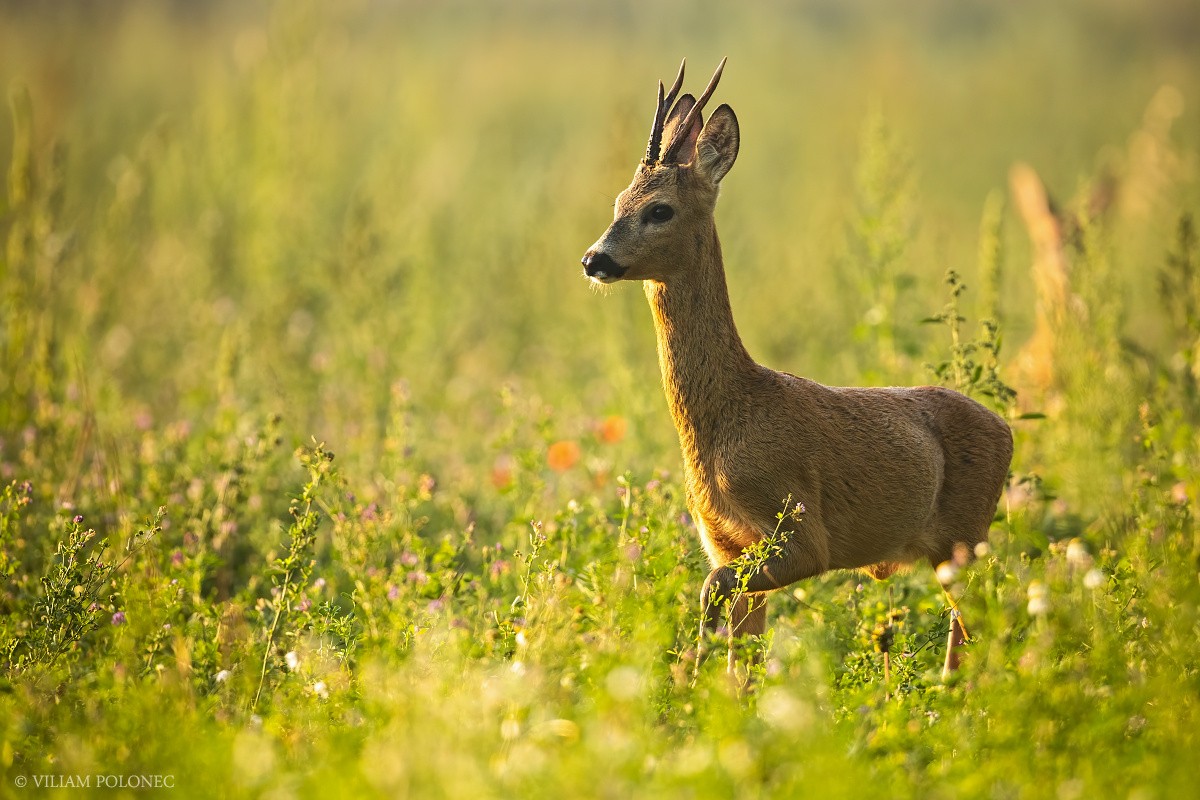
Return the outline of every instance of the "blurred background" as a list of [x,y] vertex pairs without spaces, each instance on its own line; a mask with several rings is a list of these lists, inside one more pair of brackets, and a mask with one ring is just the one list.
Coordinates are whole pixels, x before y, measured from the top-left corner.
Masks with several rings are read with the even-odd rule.
[[[535,426],[543,439],[585,439],[616,416],[622,435],[599,436],[614,446],[582,455],[640,469],[676,469],[678,449],[661,394],[651,322],[638,286],[595,292],[582,278],[578,258],[603,229],[645,146],[657,78],[670,79],[686,55],[689,89],[698,90],[722,55],[730,60],[715,102],[730,102],[742,123],[742,150],[717,210],[735,314],[750,352],[767,365],[832,383],[924,383],[948,340],[944,329],[919,323],[945,306],[947,268],[963,275],[966,325],[989,313],[1000,317],[1005,365],[1034,331],[1038,298],[1031,272],[1036,254],[1009,192],[1009,172],[1017,162],[1032,166],[1067,231],[1071,212],[1105,218],[1089,285],[1124,353],[1153,353],[1168,336],[1157,279],[1184,211],[1197,208],[1196,149],[1200,132],[1200,14],[1191,0],[1054,2],[603,2],[7,2],[0,4],[0,80],[11,96],[0,139],[9,167],[2,390],[28,402],[5,404],[10,457],[18,432],[60,413],[107,435],[116,460],[126,433],[175,425],[202,431],[278,413],[290,442],[317,437],[367,471],[374,469],[401,406],[411,454],[441,478],[469,484],[491,480],[516,425]],[[1137,389],[1094,384],[1133,409]],[[991,248],[989,274],[980,276],[981,239]]]

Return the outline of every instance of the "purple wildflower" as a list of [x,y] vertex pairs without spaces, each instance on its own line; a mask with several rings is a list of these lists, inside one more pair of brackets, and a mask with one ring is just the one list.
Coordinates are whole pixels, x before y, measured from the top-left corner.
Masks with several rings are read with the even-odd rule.
[[126,623],[126,614],[122,611],[116,611],[112,616],[111,621],[114,626],[122,625]]

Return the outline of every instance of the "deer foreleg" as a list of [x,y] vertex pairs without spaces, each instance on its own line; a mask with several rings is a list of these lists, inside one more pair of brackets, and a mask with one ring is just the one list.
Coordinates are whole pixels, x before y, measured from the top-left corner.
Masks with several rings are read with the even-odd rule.
[[[765,609],[761,620],[753,619],[754,609],[738,616],[738,605],[746,596],[771,591],[819,574],[826,569],[825,560],[811,540],[793,538],[783,543],[778,551],[755,566],[738,558],[711,571],[705,581],[701,596],[702,624],[706,631],[715,631],[719,625],[721,615],[728,606],[734,613],[733,621],[737,633],[761,633],[765,628]],[[751,628],[755,625],[759,626],[756,631]]]

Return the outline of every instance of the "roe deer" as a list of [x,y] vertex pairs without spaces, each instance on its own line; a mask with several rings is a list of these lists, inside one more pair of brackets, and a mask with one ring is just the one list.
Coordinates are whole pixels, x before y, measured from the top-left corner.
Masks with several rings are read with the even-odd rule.
[[[598,283],[641,280],[653,315],[664,389],[682,448],[688,505],[713,568],[702,586],[702,629],[715,630],[721,609],[734,599],[729,629],[739,634],[762,634],[766,622],[764,593],[834,569],[861,568],[882,579],[904,565],[924,558],[935,566],[953,557],[956,545],[971,547],[985,540],[1007,477],[1013,448],[1010,427],[998,416],[962,394],[943,388],[834,388],[758,365],[744,348],[733,319],[714,214],[720,183],[733,164],[739,149],[739,126],[731,107],[721,104],[705,122],[701,113],[726,64],[723,60],[699,100],[679,93],[684,66],[668,93],[659,82],[658,101],[646,154],[629,186],[616,198],[614,221],[582,259],[586,275]],[[751,571],[745,596],[740,593],[734,559],[774,530],[786,499],[802,502],[806,513],[796,531]],[[966,637],[957,614],[953,612],[946,669],[956,666],[955,648]]]

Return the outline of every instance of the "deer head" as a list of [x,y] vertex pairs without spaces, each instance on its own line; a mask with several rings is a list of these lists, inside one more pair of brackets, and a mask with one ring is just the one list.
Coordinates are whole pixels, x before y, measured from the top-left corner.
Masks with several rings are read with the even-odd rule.
[[702,110],[714,91],[726,63],[723,59],[698,101],[687,93],[675,99],[684,79],[684,64],[668,93],[659,81],[656,109],[646,154],[639,164],[631,183],[616,199],[613,223],[581,259],[588,277],[601,284],[624,279],[668,282],[678,271],[689,267],[696,244],[713,225],[713,213],[720,183],[735,161],[739,145],[739,126],[731,107],[722,103],[705,122]]

